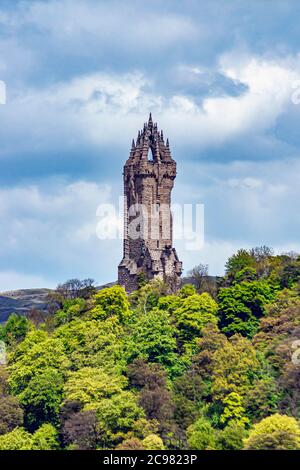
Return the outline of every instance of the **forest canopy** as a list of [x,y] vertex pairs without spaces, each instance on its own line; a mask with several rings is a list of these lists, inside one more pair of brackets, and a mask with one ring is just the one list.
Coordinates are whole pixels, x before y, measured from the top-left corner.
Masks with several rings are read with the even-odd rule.
[[6,344],[7,364],[0,366],[0,450],[113,449],[153,450],[174,449],[213,450],[300,449],[300,256],[293,253],[276,256],[267,246],[251,250],[240,250],[227,261],[225,277],[215,279],[207,275],[207,266],[198,265],[190,273],[189,282],[175,292],[159,279],[147,284],[143,282],[138,290],[128,296],[118,284],[98,291],[90,279],[83,281],[72,280],[59,286],[49,300],[48,315],[26,316],[11,315],[6,323],[0,326],[0,340]]

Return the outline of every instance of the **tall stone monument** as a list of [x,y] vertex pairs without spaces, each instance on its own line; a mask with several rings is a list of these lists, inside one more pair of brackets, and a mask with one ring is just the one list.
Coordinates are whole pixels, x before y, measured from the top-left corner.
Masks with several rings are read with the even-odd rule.
[[179,281],[182,270],[182,265],[173,246],[173,224],[171,210],[171,193],[176,175],[176,163],[172,158],[168,140],[164,141],[163,132],[158,130],[157,123],[153,123],[151,113],[149,119],[138,135],[136,142],[133,141],[129,157],[124,166],[124,229],[123,258],[118,267],[118,283],[126,288],[127,293],[137,289],[141,280],[147,281],[157,277],[176,285]]

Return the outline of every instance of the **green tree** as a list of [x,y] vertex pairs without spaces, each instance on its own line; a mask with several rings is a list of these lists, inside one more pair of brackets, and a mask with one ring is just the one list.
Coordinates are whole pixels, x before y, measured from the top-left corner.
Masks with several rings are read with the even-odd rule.
[[6,434],[0,436],[0,450],[32,450],[33,443],[32,439],[32,435],[26,431],[22,428],[15,428],[14,430]]
[[12,394],[17,395],[24,391],[32,379],[36,376],[43,373],[47,369],[57,369],[63,376],[71,364],[66,355],[63,344],[60,339],[50,338],[45,331],[35,330],[31,330],[27,335],[23,342],[18,345],[11,356],[9,368],[9,383]]
[[210,450],[215,449],[216,441],[215,431],[208,420],[203,417],[199,417],[195,423],[188,427],[187,432],[187,439],[190,450]]
[[246,409],[246,413],[250,420],[251,421],[257,421],[270,415],[277,411],[281,395],[278,385],[275,380],[270,374],[270,371],[265,369],[270,369],[269,365],[266,363],[262,364],[261,373],[262,371],[261,377],[254,379],[252,385],[244,399],[244,405]]
[[126,363],[126,356],[124,350],[125,333],[123,328],[116,317],[112,317],[105,320],[96,320],[89,317],[84,319],[76,319],[57,328],[52,337],[59,338],[72,364],[72,369],[79,369],[85,367],[98,367],[110,369],[119,364],[122,369]]
[[300,429],[296,419],[288,416],[277,414],[265,418],[254,426],[245,442],[245,450],[300,450]]
[[248,251],[244,249],[239,249],[236,253],[229,258],[225,266],[226,275],[228,279],[232,281],[235,277],[237,273],[246,268],[250,267],[255,268],[255,259],[253,255]]
[[59,411],[63,398],[63,376],[58,370],[51,368],[46,368],[43,372],[36,375],[31,379],[27,386],[18,396],[19,401],[24,408],[26,413],[26,417],[25,421],[30,430],[35,430],[42,424],[46,422],[53,423],[55,426],[58,422]]
[[55,450],[59,448],[58,433],[54,426],[50,425],[52,424],[45,423],[33,434],[32,439],[32,450]]
[[241,422],[234,421],[230,421],[228,425],[222,430],[218,432],[217,437],[217,445],[218,449],[223,450],[239,450],[243,449],[244,444],[243,443],[244,438],[245,440],[246,432],[244,426]]
[[23,340],[25,337],[29,329],[29,323],[25,316],[20,315],[13,313],[9,317],[5,325],[0,327],[0,340],[4,341],[7,344],[11,346]]
[[96,319],[104,320],[109,317],[116,316],[121,323],[125,323],[130,314],[129,303],[126,293],[123,287],[117,285],[110,288],[105,288],[100,290],[94,297],[95,302],[95,306],[91,313],[92,317]]
[[56,326],[64,324],[76,318],[81,317],[86,309],[87,303],[83,298],[74,298],[70,299],[64,300],[61,310],[57,310],[54,317]]
[[23,428],[16,428],[12,431],[4,435],[0,436],[0,450],[55,450],[59,448],[58,438],[58,434],[56,430],[52,425],[48,424],[44,424],[32,435]]
[[220,418],[220,423],[228,423],[231,421],[235,421],[242,424],[245,424],[249,422],[248,418],[246,418],[245,413],[245,409],[242,403],[242,398],[239,394],[235,392],[230,392],[222,401],[224,408],[223,412]]
[[165,450],[165,448],[162,438],[154,434],[152,434],[143,439],[142,443],[143,447],[147,450]]
[[181,305],[174,313],[180,337],[183,341],[191,341],[200,336],[203,328],[209,323],[217,324],[217,304],[208,293],[204,293],[202,294],[195,294],[182,299]]
[[197,293],[195,286],[191,284],[184,284],[181,288],[178,293],[178,295],[180,298],[184,298],[188,297]]
[[100,448],[114,447],[125,439],[127,433],[131,431],[134,426],[135,421],[144,416],[144,412],[137,402],[137,396],[133,393],[129,391],[121,391],[120,393],[113,395],[109,398],[103,398],[98,403],[94,403],[86,406],[86,410],[93,409],[96,413],[98,423],[99,437],[99,444]]
[[283,267],[282,272],[280,276],[280,284],[282,288],[291,288],[296,285],[296,284],[300,279],[300,259],[296,259],[298,260],[292,260],[287,264]]
[[230,393],[234,392],[244,398],[252,386],[255,379],[258,378],[261,371],[261,364],[254,348],[249,340],[239,335],[235,335],[227,340],[223,347],[215,351],[213,358],[212,374],[213,384],[212,390],[214,399],[223,401]]
[[259,320],[265,313],[265,308],[266,304],[274,300],[275,296],[274,289],[265,281],[261,281],[244,282],[239,283],[227,288],[221,288],[218,296],[219,300],[219,311],[221,322],[221,328],[224,333],[231,335],[239,332],[245,336],[252,337],[258,329]]
[[64,390],[64,394],[67,401],[79,401],[84,405],[98,403],[101,399],[110,397],[115,394],[120,393],[127,383],[126,377],[112,373],[108,374],[104,369],[87,367],[79,370],[69,373],[67,382],[65,383]]
[[242,270],[236,273],[235,278],[235,282],[237,283],[244,282],[248,282],[255,281],[257,278],[257,273],[255,268],[249,266],[242,269]]
[[145,359],[150,362],[157,362],[170,368],[174,367],[176,368],[180,366],[176,352],[177,345],[175,336],[176,330],[172,324],[170,315],[165,311],[159,310],[156,308],[146,314],[141,314],[131,328],[129,335],[127,348],[131,359],[140,357]]
[[169,291],[167,284],[160,279],[153,279],[145,285],[130,295],[130,302],[133,308],[139,313],[143,313],[145,314],[151,310],[158,305],[159,299],[163,296],[168,295]]

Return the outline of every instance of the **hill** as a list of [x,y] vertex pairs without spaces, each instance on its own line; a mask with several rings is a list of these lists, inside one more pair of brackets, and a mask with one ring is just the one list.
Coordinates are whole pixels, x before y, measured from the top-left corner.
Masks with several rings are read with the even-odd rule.
[[34,308],[43,311],[47,310],[47,297],[51,290],[46,288],[41,288],[39,289],[25,289],[9,291],[0,293],[0,322],[6,321],[8,317],[11,313],[25,314]]

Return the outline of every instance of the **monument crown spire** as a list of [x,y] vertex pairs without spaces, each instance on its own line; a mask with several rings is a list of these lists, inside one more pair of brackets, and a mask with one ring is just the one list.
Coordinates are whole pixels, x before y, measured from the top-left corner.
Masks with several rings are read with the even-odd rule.
[[147,160],[150,154],[153,161],[157,161],[172,160],[169,144],[169,139],[165,144],[162,130],[160,131],[156,122],[153,123],[152,114],[150,111],[148,122],[144,123],[143,129],[140,131],[138,131],[135,148],[133,145],[131,150],[132,154],[131,156],[136,160],[141,160],[139,159]]

